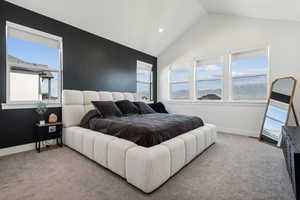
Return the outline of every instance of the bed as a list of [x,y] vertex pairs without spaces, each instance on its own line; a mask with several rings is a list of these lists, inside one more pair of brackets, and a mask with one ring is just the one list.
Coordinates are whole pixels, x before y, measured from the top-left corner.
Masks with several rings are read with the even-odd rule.
[[[196,156],[216,142],[216,126],[211,124],[204,123],[203,126],[196,128],[185,133],[172,136],[172,139],[168,139],[161,142],[157,142],[157,145],[146,147],[125,139],[85,128],[79,127],[80,122],[84,115],[93,108],[92,101],[114,101],[126,99],[132,101],[137,101],[136,95],[132,93],[106,92],[102,91],[99,92],[93,91],[63,90],[63,97],[62,116],[64,125],[63,132],[64,144],[94,161],[106,168],[126,179],[128,183],[133,185],[147,194],[155,190],[183,167],[193,160]],[[148,115],[148,118],[152,116]]]

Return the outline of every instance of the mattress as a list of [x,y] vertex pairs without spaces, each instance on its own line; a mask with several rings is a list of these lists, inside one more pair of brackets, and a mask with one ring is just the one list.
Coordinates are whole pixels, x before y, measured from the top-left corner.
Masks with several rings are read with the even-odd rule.
[[140,146],[147,147],[154,146],[182,134],[195,129],[204,125],[204,124],[201,118],[193,116],[159,113],[155,113],[151,114],[140,114],[120,117],[102,118],[95,117],[89,120],[89,129],[124,139],[128,140],[135,143]]

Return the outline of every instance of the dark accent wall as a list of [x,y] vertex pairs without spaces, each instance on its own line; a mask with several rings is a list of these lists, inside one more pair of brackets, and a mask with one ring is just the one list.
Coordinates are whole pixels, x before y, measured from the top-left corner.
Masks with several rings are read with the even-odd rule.
[[[139,60],[153,64],[154,101],[156,98],[156,77],[157,58],[92,34],[61,22],[55,20],[14,5],[8,2],[0,1],[0,97],[1,103],[5,103],[6,99],[6,56],[5,31],[6,21],[12,22],[59,36],[63,38],[63,87],[64,89],[117,91],[124,92],[136,92],[136,61]],[[36,121],[36,115],[34,109],[4,110],[0,109],[0,148],[8,147],[30,143],[34,141],[34,125]],[[56,112],[61,119],[61,108],[53,108],[48,112]]]

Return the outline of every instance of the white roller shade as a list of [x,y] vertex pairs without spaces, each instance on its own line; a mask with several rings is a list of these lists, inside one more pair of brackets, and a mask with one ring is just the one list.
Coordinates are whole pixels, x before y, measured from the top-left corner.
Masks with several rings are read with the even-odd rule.
[[181,71],[192,70],[194,66],[195,62],[194,58],[188,57],[183,57],[185,58],[180,58],[175,61],[171,64],[169,65],[169,69],[175,71],[173,70],[177,71]]
[[152,64],[146,63],[141,61],[137,61],[137,70],[146,71],[152,71]]
[[193,68],[193,63],[185,63],[181,64],[173,64],[170,66],[170,70],[177,71],[187,71]]
[[254,57],[261,56],[268,56],[268,52],[267,48],[260,48],[262,49],[257,49],[246,51],[244,51],[232,53],[231,57],[232,61],[243,59]]
[[53,36],[47,33],[28,28],[29,27],[23,27],[23,26],[11,23],[7,23],[7,36],[10,37],[30,42],[36,43],[47,46],[55,48],[60,48],[60,41],[58,37],[57,36]]
[[197,60],[196,63],[196,67],[198,67],[202,65],[212,65],[219,64],[223,64],[223,58],[221,57],[219,58],[205,59]]

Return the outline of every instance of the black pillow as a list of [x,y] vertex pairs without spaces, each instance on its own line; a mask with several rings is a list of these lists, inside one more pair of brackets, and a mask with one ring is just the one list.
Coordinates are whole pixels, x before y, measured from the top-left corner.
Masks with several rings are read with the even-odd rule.
[[156,112],[161,113],[168,113],[168,112],[163,104],[164,103],[158,102],[156,103],[147,104]]
[[119,109],[115,103],[111,101],[92,101],[92,103],[98,112],[100,114],[104,117],[121,117],[122,115],[121,111]]
[[139,108],[140,112],[140,114],[148,114],[155,113],[155,112],[150,106],[143,102],[134,102],[135,105]]
[[95,110],[91,110],[85,114],[81,121],[79,126],[83,128],[89,128],[89,121],[93,118],[98,118],[102,117],[98,112],[98,111],[94,109]]
[[139,112],[140,112],[138,108],[135,104],[128,100],[122,100],[115,102],[118,107],[122,113],[126,115],[129,114],[139,114]]

